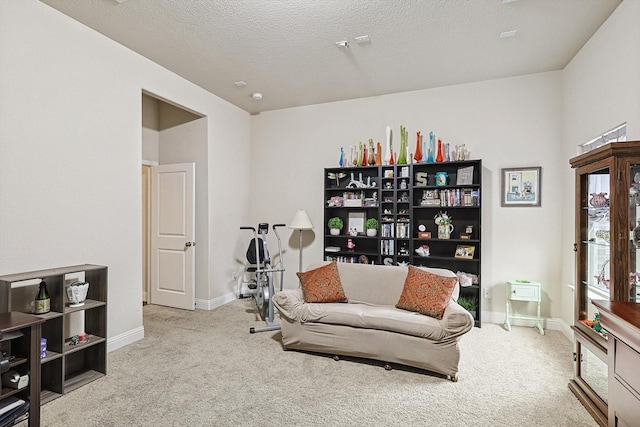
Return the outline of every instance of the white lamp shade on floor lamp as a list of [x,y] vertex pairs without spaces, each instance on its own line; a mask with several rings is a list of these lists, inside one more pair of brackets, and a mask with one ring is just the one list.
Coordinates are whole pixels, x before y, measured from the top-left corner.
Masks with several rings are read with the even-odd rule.
[[299,273],[302,269],[302,232],[305,230],[310,230],[314,228],[314,227],[308,215],[304,209],[299,209],[295,214],[291,221],[289,223],[288,228],[300,231],[299,232]]

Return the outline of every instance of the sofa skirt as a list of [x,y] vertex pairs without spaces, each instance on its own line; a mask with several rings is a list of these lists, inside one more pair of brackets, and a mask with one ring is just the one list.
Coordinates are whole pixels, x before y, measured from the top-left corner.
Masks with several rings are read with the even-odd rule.
[[286,350],[298,350],[371,359],[389,363],[395,363],[430,371],[457,379],[458,367],[460,356],[457,337],[450,340],[434,341],[423,338],[381,330],[357,328],[349,326],[308,322],[304,323],[292,321],[281,315],[282,344]]

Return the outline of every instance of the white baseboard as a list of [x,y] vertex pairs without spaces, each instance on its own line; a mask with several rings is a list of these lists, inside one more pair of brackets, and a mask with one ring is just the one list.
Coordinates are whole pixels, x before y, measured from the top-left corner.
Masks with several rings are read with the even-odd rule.
[[195,305],[196,309],[208,310],[212,310],[219,307],[224,305],[238,298],[234,292],[230,292],[226,294],[211,300],[197,299],[195,301]]
[[[560,318],[542,318],[543,329],[555,330],[561,332],[569,341],[573,342],[574,338],[573,332],[570,326]],[[482,311],[482,322],[497,324],[503,325],[506,317],[504,312],[488,312]],[[536,321],[532,319],[513,319],[509,322],[514,326],[520,326],[533,327]]]
[[130,344],[136,341],[140,340],[144,338],[144,326],[139,327],[134,329],[110,338],[107,341],[107,352],[110,352]]

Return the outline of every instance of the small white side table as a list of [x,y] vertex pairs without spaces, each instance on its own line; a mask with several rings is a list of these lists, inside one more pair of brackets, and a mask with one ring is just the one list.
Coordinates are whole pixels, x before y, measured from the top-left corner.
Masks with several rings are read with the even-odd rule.
[[[536,320],[534,327],[537,327],[541,335],[544,335],[544,330],[542,326],[542,320],[540,315],[541,307],[541,284],[539,283],[524,281],[515,281],[508,281],[506,285],[506,317],[504,325],[505,329],[511,332],[511,319],[515,319]],[[537,302],[537,309],[536,316],[514,315],[512,313],[511,301],[524,301]]]

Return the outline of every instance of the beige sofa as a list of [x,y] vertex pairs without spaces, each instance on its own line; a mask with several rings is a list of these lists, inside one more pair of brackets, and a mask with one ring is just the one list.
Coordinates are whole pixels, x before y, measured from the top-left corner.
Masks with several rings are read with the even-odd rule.
[[[349,303],[304,303],[302,289],[285,290],[275,294],[273,300],[281,319],[282,342],[285,349],[291,349],[366,358],[415,367],[442,374],[456,382],[460,355],[458,343],[462,335],[470,331],[474,323],[472,316],[455,302],[460,291],[457,284],[441,320],[418,313],[395,308],[403,289],[408,269],[402,266],[390,266],[337,263],[341,283]],[[452,271],[441,269],[423,268],[442,276],[456,276]],[[327,264],[321,263],[310,266],[308,270]]]

